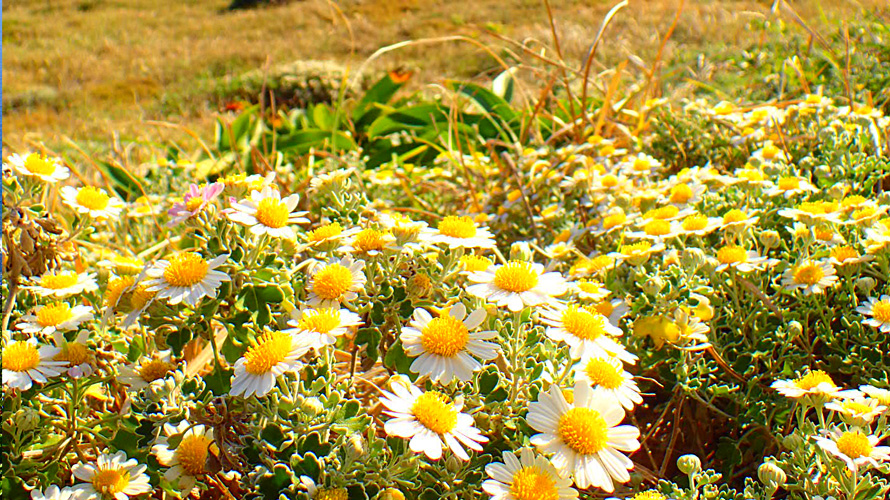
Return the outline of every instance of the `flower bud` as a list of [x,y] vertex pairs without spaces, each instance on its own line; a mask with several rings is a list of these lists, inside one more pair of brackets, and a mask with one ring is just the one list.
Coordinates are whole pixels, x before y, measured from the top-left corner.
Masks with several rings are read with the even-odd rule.
[[765,462],[759,466],[757,471],[760,481],[774,492],[785,484],[787,478],[785,473],[779,466],[772,462]]
[[828,189],[828,193],[831,198],[837,200],[842,198],[849,192],[850,188],[846,184],[842,183],[835,183]]
[[777,231],[773,230],[766,230],[761,233],[759,237],[760,242],[766,250],[777,247],[781,241],[781,237]]
[[680,471],[687,475],[696,474],[702,470],[700,458],[693,454],[687,454],[678,458],[677,462],[677,466]]
[[432,283],[430,277],[424,273],[418,273],[411,277],[408,283],[408,290],[411,295],[415,297],[424,297],[429,293],[432,288]]
[[461,468],[461,464],[459,459],[453,454],[446,459],[445,464],[447,470],[452,473],[457,473]]
[[876,286],[876,282],[873,278],[866,276],[859,278],[855,283],[856,290],[865,295],[868,295]]
[[782,443],[783,447],[789,450],[795,450],[804,444],[802,438],[797,434],[789,434],[782,439]]
[[832,169],[827,165],[820,165],[815,168],[815,172],[817,177],[824,178],[830,177]]
[[680,258],[680,263],[686,270],[693,271],[704,265],[706,261],[706,256],[703,250],[699,248],[694,247],[683,250]]
[[533,254],[528,242],[521,241],[519,242],[515,242],[511,245],[510,250],[510,260],[531,261]]
[[664,280],[657,276],[644,280],[639,283],[640,288],[648,295],[654,296],[664,288],[665,284]]
[[792,321],[787,324],[787,329],[792,339],[801,335],[803,331],[803,327],[801,323],[795,320]]
[[673,249],[664,254],[663,261],[664,266],[679,265],[680,259],[679,250]]
[[347,454],[350,458],[354,460],[362,457],[365,453],[365,445],[363,437],[359,434],[352,434],[348,440]]
[[311,417],[313,417],[323,412],[324,411],[324,407],[322,403],[319,399],[314,397],[309,397],[311,398],[307,398],[302,402],[301,409],[305,412]]
[[38,426],[40,419],[39,413],[31,407],[23,407],[14,414],[13,419],[16,428],[21,431],[29,431],[34,429]]

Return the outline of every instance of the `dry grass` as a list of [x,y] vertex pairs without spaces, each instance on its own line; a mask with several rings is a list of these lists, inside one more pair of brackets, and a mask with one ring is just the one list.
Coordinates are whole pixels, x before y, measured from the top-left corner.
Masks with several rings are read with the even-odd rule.
[[[339,14],[327,0],[298,0],[282,6],[235,12],[225,12],[226,0],[9,0],[3,3],[3,39],[4,149],[20,149],[33,140],[59,145],[63,134],[79,142],[107,141],[113,131],[131,140],[159,140],[161,132],[144,124],[144,120],[169,120],[206,133],[217,111],[204,97],[215,80],[259,67],[302,59],[334,60],[354,65],[382,46],[404,40],[465,33],[503,49],[509,45],[485,32],[495,30],[538,51],[552,42],[545,10],[540,0],[341,0],[338,5],[349,22],[354,39]],[[665,56],[669,58],[679,43],[691,48],[740,44],[756,35],[745,27],[752,17],[769,16],[769,4],[747,0],[688,0]],[[608,63],[632,54],[650,62],[681,0],[632,0],[611,25],[599,59]],[[496,67],[490,57],[465,42],[415,46],[386,55],[377,62],[384,67],[405,65],[422,71],[417,81],[433,82],[442,75],[475,78]],[[552,1],[565,59],[578,67],[612,1]],[[824,0],[829,16],[848,16],[862,8],[875,8],[886,0],[863,0],[859,3]],[[823,15],[816,0],[796,7],[806,21],[818,24]]]

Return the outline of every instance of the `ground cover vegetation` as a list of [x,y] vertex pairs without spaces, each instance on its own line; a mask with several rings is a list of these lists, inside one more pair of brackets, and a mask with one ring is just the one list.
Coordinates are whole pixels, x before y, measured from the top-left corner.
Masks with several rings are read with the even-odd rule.
[[8,143],[3,168],[2,452],[0,490],[5,498],[227,498],[563,500],[577,498],[866,500],[884,498],[890,489],[890,353],[890,103],[887,11],[860,6],[853,20],[827,16],[816,26],[781,1],[748,22],[746,44],[664,56],[685,11],[674,9],[651,54],[602,60],[598,54],[632,5],[623,2],[604,10],[575,59],[560,44],[564,26],[545,2],[546,46],[502,40],[500,50],[467,37],[493,64],[489,79],[451,78],[419,84],[411,69],[387,70],[372,63],[413,43],[369,54],[369,61],[314,81],[306,99],[262,70],[213,90],[234,104],[218,114],[209,134],[167,123],[165,137],[145,142],[118,138],[105,148],[68,141],[56,148],[21,138],[21,150]]

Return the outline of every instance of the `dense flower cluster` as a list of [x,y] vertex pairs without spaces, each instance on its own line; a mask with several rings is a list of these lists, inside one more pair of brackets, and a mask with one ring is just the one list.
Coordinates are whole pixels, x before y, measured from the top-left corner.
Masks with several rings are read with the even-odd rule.
[[[873,155],[872,137],[886,136],[888,119],[869,106],[837,107],[827,97],[812,95],[780,107],[690,102],[684,111],[732,126],[731,143],[746,157],[739,168],[713,164],[681,169],[647,146],[647,136],[609,139],[588,130],[583,142],[484,154],[445,153],[425,167],[394,159],[373,170],[359,154],[272,162],[262,174],[239,171],[240,162],[211,174],[194,163],[179,163],[179,191],[132,195],[114,184],[79,185],[64,162],[35,153],[9,156],[2,184],[12,203],[31,214],[44,210],[61,221],[75,249],[75,258],[53,262],[46,272],[5,281],[13,301],[4,320],[3,375],[12,452],[28,458],[14,467],[34,498],[127,499],[160,490],[181,498],[205,490],[271,497],[305,495],[313,499],[478,498],[480,490],[496,500],[571,499],[603,492],[645,499],[680,497],[682,488],[664,480],[681,420],[659,467],[646,443],[664,428],[667,409],[686,396],[703,412],[728,417],[719,397],[758,390],[758,411],[769,419],[749,429],[795,444],[760,468],[761,490],[772,494],[788,482],[795,497],[886,490],[888,415],[887,364],[875,362],[885,377],[834,373],[845,360],[824,344],[854,342],[848,331],[886,344],[890,326],[890,201],[877,187],[890,170],[887,163],[819,165],[789,137],[813,134],[824,144],[845,142]],[[690,491],[717,482],[696,457],[681,459],[677,470],[689,475]],[[846,390],[835,381],[870,378]],[[169,167],[166,160],[143,167],[152,172]],[[798,365],[773,366],[786,355]]]

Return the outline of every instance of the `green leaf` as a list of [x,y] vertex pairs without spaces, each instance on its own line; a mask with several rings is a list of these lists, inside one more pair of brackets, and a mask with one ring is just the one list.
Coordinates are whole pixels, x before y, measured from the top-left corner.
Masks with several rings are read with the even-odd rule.
[[117,194],[128,201],[134,200],[142,195],[145,191],[137,180],[135,175],[121,168],[101,160],[95,163],[100,168],[107,178],[111,180],[112,187]]
[[396,83],[388,74],[378,81],[366,92],[353,111],[352,116],[354,122],[357,130],[363,129],[380,115],[382,109],[377,105],[388,103],[398,90],[403,86],[405,82]]
[[336,149],[344,149],[351,150],[357,147],[353,139],[342,131],[329,131],[317,129],[306,129],[278,137],[276,144],[278,151],[284,153],[300,155],[306,153],[313,148],[319,149],[325,146],[330,146],[332,142]]

